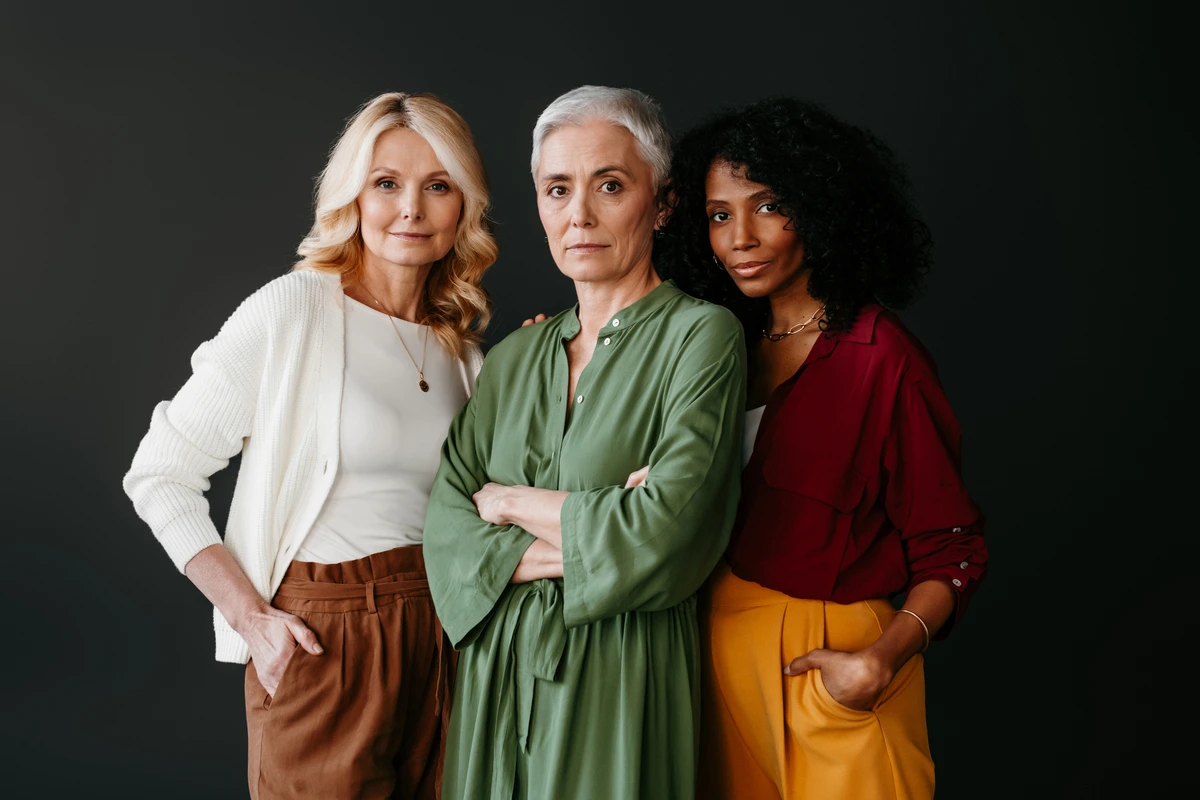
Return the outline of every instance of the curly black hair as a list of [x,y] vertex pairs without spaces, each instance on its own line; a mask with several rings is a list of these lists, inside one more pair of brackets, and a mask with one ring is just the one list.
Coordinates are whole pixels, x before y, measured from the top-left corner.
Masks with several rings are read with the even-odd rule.
[[810,269],[809,294],[826,305],[826,315],[820,326],[829,334],[850,328],[863,305],[874,302],[901,309],[917,297],[931,262],[932,237],[910,200],[910,183],[894,153],[873,134],[842,121],[817,104],[775,95],[741,108],[723,111],[688,132],[676,144],[669,186],[670,214],[656,247],[655,264],[664,279],[674,278],[683,291],[732,309],[749,332],[763,330],[768,308],[766,298],[753,299],[743,296],[727,273],[715,264],[709,240],[705,184],[710,165],[721,160],[743,168],[746,179],[770,187],[805,249],[805,267]]

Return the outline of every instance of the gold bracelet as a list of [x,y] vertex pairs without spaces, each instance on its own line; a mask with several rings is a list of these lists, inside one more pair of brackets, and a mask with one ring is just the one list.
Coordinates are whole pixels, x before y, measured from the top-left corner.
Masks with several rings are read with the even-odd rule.
[[910,615],[917,619],[921,626],[924,632],[924,646],[920,652],[923,653],[928,649],[930,642],[930,632],[927,625],[920,615],[906,608],[901,608],[896,610],[896,613],[905,613]]

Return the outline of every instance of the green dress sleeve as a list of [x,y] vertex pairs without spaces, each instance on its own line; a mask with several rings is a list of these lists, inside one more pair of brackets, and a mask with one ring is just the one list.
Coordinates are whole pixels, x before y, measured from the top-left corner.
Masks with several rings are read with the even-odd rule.
[[437,614],[454,647],[459,650],[471,643],[508,585],[522,556],[536,538],[517,526],[496,526],[481,520],[471,497],[487,482],[486,467],[491,446],[490,425],[481,424],[481,415],[487,420],[495,416],[489,405],[484,368],[477,392],[459,413],[450,428],[442,449],[441,464],[435,478],[427,511],[423,545],[427,575]]
[[738,500],[746,382],[745,351],[741,327],[731,316],[718,318],[688,342],[679,355],[678,368],[665,396],[663,430],[651,453],[648,477],[642,486],[631,489],[613,486],[569,493],[560,515],[564,561],[564,621],[570,628],[631,611],[657,611],[675,606],[696,592],[712,571],[728,543]]

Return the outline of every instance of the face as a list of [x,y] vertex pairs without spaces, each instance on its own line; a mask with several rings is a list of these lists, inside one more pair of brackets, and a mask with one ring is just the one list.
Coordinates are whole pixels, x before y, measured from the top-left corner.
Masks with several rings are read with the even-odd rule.
[[636,138],[625,128],[605,121],[592,121],[580,126],[566,126],[551,133],[543,142],[536,178],[539,213],[553,257],[561,272],[577,281],[615,281],[639,268],[649,269],[656,215],[656,199],[651,168],[639,155]]
[[741,167],[718,161],[711,166],[706,179],[706,210],[709,222],[709,239],[713,251],[742,293],[751,297],[762,297],[784,291],[805,272],[803,245],[783,213],[770,187],[747,180]]
[[366,185],[357,200],[366,260],[406,267],[423,267],[434,263],[447,255],[452,248],[463,205],[462,193],[452,182],[428,142],[418,134],[406,128],[394,128],[380,135],[376,143]]

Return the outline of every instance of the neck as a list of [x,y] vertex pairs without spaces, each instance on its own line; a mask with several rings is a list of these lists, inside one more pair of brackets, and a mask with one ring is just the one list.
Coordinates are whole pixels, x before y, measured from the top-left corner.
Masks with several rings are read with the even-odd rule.
[[610,281],[574,281],[579,301],[579,317],[582,333],[594,337],[611,319],[614,314],[645,296],[662,282],[648,260],[643,267],[634,268],[618,279]]
[[809,272],[805,271],[789,284],[781,287],[768,296],[770,311],[767,322],[767,331],[776,332],[806,321],[821,307],[821,303],[813,298],[807,291]]
[[422,298],[427,278],[432,268],[432,264],[420,266],[404,266],[382,261],[366,253],[359,277],[359,288],[365,288],[365,297],[354,298],[374,307],[382,306],[385,313],[410,322],[420,323]]

